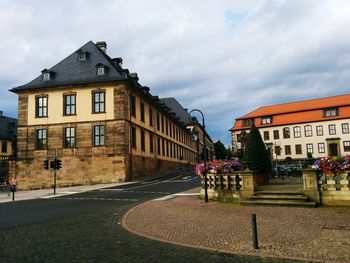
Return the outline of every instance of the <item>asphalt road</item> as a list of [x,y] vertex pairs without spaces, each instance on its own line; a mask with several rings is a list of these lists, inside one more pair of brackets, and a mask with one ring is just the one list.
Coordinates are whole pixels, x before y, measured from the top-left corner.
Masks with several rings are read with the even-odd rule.
[[20,201],[0,204],[0,262],[121,262],[281,262],[281,260],[276,260],[230,255],[183,247],[151,240],[131,234],[122,228],[121,221],[124,213],[139,203],[171,194],[181,192],[199,185],[199,179],[188,172],[171,175],[145,182],[127,185],[49,199],[40,199],[25,201]]

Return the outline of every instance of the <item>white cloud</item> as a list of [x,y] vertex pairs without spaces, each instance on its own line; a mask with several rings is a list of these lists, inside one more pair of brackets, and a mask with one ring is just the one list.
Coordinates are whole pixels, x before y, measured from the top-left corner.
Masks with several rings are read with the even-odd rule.
[[221,139],[226,145],[230,142],[228,130],[234,123],[234,119],[260,106],[304,99],[347,93],[350,80],[350,36],[347,31],[350,26],[350,3],[346,1],[304,1],[300,0],[288,1],[201,1],[197,0],[165,1],[156,0],[144,1],[139,0],[123,1],[51,1],[47,3],[40,1],[0,1],[0,56],[2,60],[0,67],[0,108],[10,115],[15,115],[16,99],[6,90],[14,86],[24,84],[37,76],[42,69],[51,67],[88,41],[105,40],[108,44],[108,53],[113,57],[123,56],[125,67],[139,74],[140,82],[150,87],[153,94],[162,97],[175,96],[186,108],[201,108],[205,113],[208,130],[214,140]]

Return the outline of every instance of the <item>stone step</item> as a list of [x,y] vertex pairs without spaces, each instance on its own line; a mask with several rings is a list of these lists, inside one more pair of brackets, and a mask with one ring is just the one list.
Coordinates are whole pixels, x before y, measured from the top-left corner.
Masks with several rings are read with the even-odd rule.
[[291,195],[283,194],[285,195],[279,194],[258,194],[260,195],[251,196],[250,199],[257,200],[290,200],[303,201],[307,201],[308,199],[308,197],[303,195]]
[[257,191],[256,190],[255,195],[303,195],[303,192],[297,191],[288,191],[284,190],[286,191]]
[[316,202],[310,202],[312,201],[305,202],[307,201],[280,200],[242,200],[240,203],[240,204],[245,205],[258,205],[277,206],[285,206],[304,207],[314,207],[316,206]]

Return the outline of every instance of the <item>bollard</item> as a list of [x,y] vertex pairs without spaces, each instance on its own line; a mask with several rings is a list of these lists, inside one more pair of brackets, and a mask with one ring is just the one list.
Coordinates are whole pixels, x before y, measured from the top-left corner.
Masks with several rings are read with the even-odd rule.
[[257,229],[256,218],[256,214],[252,214],[251,219],[252,217],[252,233],[253,243],[253,247],[254,249],[258,249],[258,240]]

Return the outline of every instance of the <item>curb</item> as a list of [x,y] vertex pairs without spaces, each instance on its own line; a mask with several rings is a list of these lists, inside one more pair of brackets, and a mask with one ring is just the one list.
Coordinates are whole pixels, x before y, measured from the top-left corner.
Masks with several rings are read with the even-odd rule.
[[[217,249],[211,247],[201,246],[197,246],[189,244],[168,240],[161,238],[157,238],[135,230],[127,224],[127,219],[131,212],[141,206],[149,202],[153,202],[155,200],[151,200],[144,202],[135,206],[129,210],[125,213],[122,219],[122,227],[129,232],[142,237],[149,239],[154,240],[165,243],[197,249],[201,249],[206,250],[212,252],[216,252],[244,256],[249,256],[258,258],[271,259],[276,259],[291,260],[307,262],[329,262],[327,261],[317,259],[309,258],[298,257],[280,256],[259,255],[252,253],[244,253],[236,251],[229,250]],[[179,195],[174,198],[180,197]]]

